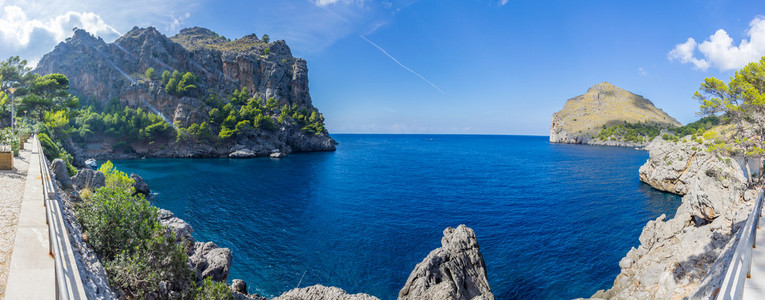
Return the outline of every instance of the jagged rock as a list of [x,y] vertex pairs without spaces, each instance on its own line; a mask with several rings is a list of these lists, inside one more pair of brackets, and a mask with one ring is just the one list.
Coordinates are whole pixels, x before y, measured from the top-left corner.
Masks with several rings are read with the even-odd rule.
[[633,147],[640,147],[648,144],[618,140],[600,140],[596,138],[604,126],[619,124],[624,122],[633,123],[646,123],[655,125],[659,127],[671,127],[680,126],[680,123],[660,109],[654,106],[651,101],[606,82],[602,82],[589,88],[586,94],[569,99],[561,110],[553,114],[549,141],[555,143],[588,144]]
[[755,193],[746,190],[746,179],[739,165],[724,157],[718,157],[703,150],[695,151],[691,147],[702,147],[681,142],[675,143],[656,138],[648,147],[650,158],[640,169],[641,179],[660,189],[685,195],[673,218],[667,220],[665,214],[647,223],[639,238],[640,246],[629,251],[619,264],[621,270],[611,289],[593,294],[594,299],[710,299],[722,280],[725,267],[737,240],[732,238],[751,210],[751,203],[756,197]]
[[249,149],[242,149],[231,153],[227,156],[230,158],[250,158],[255,157],[258,155],[256,153]]
[[211,242],[204,243],[200,242],[196,242],[194,245],[194,252],[188,257],[191,264],[196,271],[198,280],[201,280],[208,277],[215,281],[226,282],[232,262],[232,253],[230,249],[218,247],[215,243]]
[[61,185],[63,189],[72,189],[73,187],[72,182],[67,169],[66,163],[62,159],[54,159],[51,165],[52,171],[55,179],[58,180]]
[[71,177],[73,185],[77,190],[88,189],[93,190],[97,188],[105,186],[105,176],[102,172],[94,170],[90,168],[81,168],[75,176]]
[[416,266],[398,296],[398,300],[445,299],[464,300],[474,299],[493,300],[494,296],[491,292],[486,273],[485,263],[479,248],[474,231],[464,225],[460,225],[456,228],[449,227],[444,230],[444,236],[441,242],[442,246],[430,252],[426,258]]
[[[194,239],[192,235],[193,231],[193,227],[183,220],[175,216],[171,211],[163,209],[158,209],[158,220],[160,224],[166,227],[174,233],[177,242],[188,241],[188,245],[194,245]],[[191,248],[186,250],[192,250]]]
[[149,186],[145,182],[138,174],[132,173],[131,172],[130,178],[134,180],[134,182],[133,186],[136,192],[136,193],[140,193],[145,195],[149,195],[150,194],[150,190]]
[[272,299],[275,300],[379,300],[379,298],[364,293],[350,294],[339,288],[335,287],[327,287],[320,284],[303,288],[296,288],[284,293],[278,297]]
[[245,282],[243,280],[239,279],[234,279],[232,280],[231,289],[232,291],[244,294],[247,294],[247,286]]

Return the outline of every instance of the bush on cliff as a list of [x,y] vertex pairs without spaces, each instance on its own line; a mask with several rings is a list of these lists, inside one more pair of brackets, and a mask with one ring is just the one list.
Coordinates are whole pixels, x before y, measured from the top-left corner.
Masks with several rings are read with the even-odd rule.
[[141,298],[151,294],[158,295],[173,291],[186,298],[191,297],[197,292],[192,287],[195,277],[188,265],[188,258],[183,244],[177,244],[175,236],[158,222],[156,209],[141,195],[134,195],[133,181],[124,173],[116,169],[111,162],[106,162],[99,169],[106,177],[106,186],[97,189],[89,195],[84,200],[77,208],[77,215],[90,244],[103,262],[107,271],[111,286],[119,291],[127,298]]
[[68,172],[70,176],[74,176],[77,172],[76,168],[70,163],[72,160],[72,156],[64,150],[57,144],[51,140],[47,134],[43,133],[38,133],[38,138],[40,142],[43,149],[44,154],[48,160],[52,161],[57,158],[62,159],[66,164]]

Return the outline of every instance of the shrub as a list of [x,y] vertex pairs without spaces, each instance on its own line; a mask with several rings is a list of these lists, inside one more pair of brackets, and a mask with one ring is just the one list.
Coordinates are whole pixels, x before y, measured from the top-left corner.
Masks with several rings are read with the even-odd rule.
[[132,188],[128,190],[119,185],[114,185],[114,181],[110,181],[107,175],[107,186],[99,188],[93,194],[84,204],[83,210],[78,211],[79,218],[89,238],[89,242],[99,256],[107,261],[113,259],[117,254],[126,251],[128,256],[141,245],[142,241],[151,237],[153,232],[160,226],[156,220],[157,216],[157,209],[141,196],[133,196]]
[[155,72],[154,68],[150,67],[146,70],[145,75],[148,79],[153,79],[155,76]]
[[266,47],[264,50],[264,55],[269,55],[270,53],[270,48]]
[[212,281],[209,277],[204,279],[202,285],[197,288],[194,297],[195,300],[222,299],[233,299],[233,295],[229,287],[225,283]]
[[167,282],[165,289],[180,292],[187,290],[195,276],[187,265],[188,258],[185,253],[184,246],[176,243],[175,237],[161,226],[156,226],[148,239],[144,240],[131,251],[126,250],[116,256],[114,260],[107,262],[105,266],[110,278],[110,286],[119,288],[127,298],[140,298],[160,291],[160,282]]

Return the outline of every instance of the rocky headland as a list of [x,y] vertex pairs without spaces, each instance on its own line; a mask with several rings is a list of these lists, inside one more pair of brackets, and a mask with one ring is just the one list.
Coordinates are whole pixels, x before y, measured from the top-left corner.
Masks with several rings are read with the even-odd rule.
[[[172,37],[165,36],[152,27],[144,28],[136,27],[111,44],[80,29],[75,29],[74,35],[58,45],[41,59],[33,72],[40,74],[61,73],[69,79],[69,89],[72,94],[79,96],[80,104],[103,108],[116,100],[120,106],[155,113],[177,129],[208,121],[214,102],[223,103],[237,91],[247,89],[246,98],[265,100],[273,98],[277,102],[269,117],[276,119],[281,107],[288,105],[309,113],[319,111],[313,106],[309,90],[306,60],[292,56],[290,49],[283,40],[274,41],[262,40],[253,34],[232,41],[207,29],[197,27],[184,29]],[[280,121],[273,130],[254,129],[220,141],[201,141],[190,139],[165,138],[126,141],[111,134],[84,135],[86,140],[66,143],[65,148],[77,157],[95,158],[182,157],[244,157],[269,156],[275,150],[285,154],[308,151],[333,151],[336,143],[326,132],[308,132],[296,122]],[[159,74],[176,71],[194,74],[193,92],[177,93],[167,88],[168,82]],[[146,75],[149,67],[157,72],[152,76]]]
[[748,189],[747,180],[737,160],[711,151],[704,145],[687,137],[679,142],[666,141],[657,136],[646,148],[651,158],[640,168],[640,179],[657,189],[682,195],[682,202],[672,219],[663,215],[647,223],[639,238],[640,244],[638,248],[632,248],[619,263],[621,270],[611,289],[599,291],[591,297],[597,299],[712,299],[722,281],[727,265],[738,241],[737,234],[750,212],[757,195],[756,189]]
[[660,128],[669,128],[681,125],[678,121],[657,107],[649,100],[641,96],[637,95],[606,82],[602,82],[589,88],[585,94],[568,99],[560,111],[553,113],[550,135],[550,142],[557,143],[604,145],[613,146],[640,147],[647,145],[650,140],[643,142],[636,142],[617,137],[602,139],[597,138],[600,132],[610,126],[625,124],[638,124]]

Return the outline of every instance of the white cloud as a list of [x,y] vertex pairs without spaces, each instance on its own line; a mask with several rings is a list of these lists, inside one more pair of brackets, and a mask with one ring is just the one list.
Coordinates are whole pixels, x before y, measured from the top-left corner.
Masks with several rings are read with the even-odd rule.
[[500,6],[503,6],[507,4],[509,0],[500,0],[499,3]]
[[[765,56],[765,17],[758,17],[750,22],[747,32],[748,39],[742,39],[738,46],[734,45],[734,41],[725,30],[720,29],[700,44],[697,44],[693,38],[689,38],[685,43],[677,44],[674,49],[669,52],[668,57],[671,61],[677,60],[683,63],[692,63],[696,69],[705,70],[712,66],[722,71],[738,69],[751,62],[759,60],[763,56]],[[696,48],[704,58],[697,58],[695,54]]]
[[642,67],[639,67],[638,69],[638,73],[643,76],[647,76],[648,74],[646,70]]
[[[317,6],[322,7],[324,7],[335,4],[354,5],[361,7],[363,7],[365,3],[365,0],[316,0],[315,2]],[[381,4],[386,6],[386,3]]]
[[175,32],[181,29],[181,25],[185,22],[186,19],[190,18],[191,14],[187,11],[185,14],[179,17],[176,17],[173,15],[170,16],[171,22],[168,24],[167,29],[171,32]]
[[71,36],[73,27],[84,29],[93,34],[107,38],[117,38],[120,34],[116,29],[109,25],[99,16],[91,12],[80,12],[70,11],[45,19],[30,18],[20,6],[4,6],[0,18],[0,54],[4,55],[1,59],[11,56],[18,55],[30,60],[30,65],[34,65],[44,52],[51,50],[55,44]]

